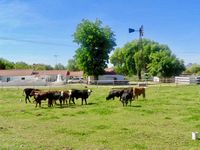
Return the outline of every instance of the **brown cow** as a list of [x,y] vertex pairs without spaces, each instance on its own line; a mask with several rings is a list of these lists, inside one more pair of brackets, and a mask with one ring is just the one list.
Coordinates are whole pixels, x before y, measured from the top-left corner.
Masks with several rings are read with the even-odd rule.
[[[40,108],[41,106],[41,101],[44,100],[48,99],[49,97],[49,93],[47,92],[36,92],[38,93],[34,93],[34,97],[36,104],[37,105],[35,106],[36,108],[38,103]],[[50,107],[51,104],[48,100],[48,104]]]
[[145,88],[143,87],[135,87],[133,93],[134,91],[134,96],[135,96],[137,100],[139,95],[140,96],[142,93],[144,99],[145,97]]

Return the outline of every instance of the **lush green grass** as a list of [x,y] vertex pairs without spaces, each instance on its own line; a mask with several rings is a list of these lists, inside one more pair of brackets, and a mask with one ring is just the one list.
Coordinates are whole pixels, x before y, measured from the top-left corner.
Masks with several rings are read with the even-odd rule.
[[[0,149],[9,149],[13,150],[24,149],[39,149],[46,150],[63,149],[67,150],[71,149],[80,150],[107,150],[150,149],[154,150],[161,149],[173,150],[182,149],[187,150],[200,148],[200,140],[191,140],[191,132],[196,131],[200,132],[200,86],[155,86],[146,88],[147,94],[147,98],[143,100],[140,96],[139,100],[133,102],[131,107],[123,107],[119,100],[110,101],[106,101],[105,98],[110,87],[92,87],[93,92],[88,100],[89,104],[81,106],[81,101],[77,99],[76,105],[66,106],[61,109],[59,105],[52,108],[48,108],[46,102],[42,102],[42,108],[35,108],[35,104],[31,103],[25,104],[22,94],[22,89],[12,88],[0,88]],[[72,87],[64,87],[64,89]]]

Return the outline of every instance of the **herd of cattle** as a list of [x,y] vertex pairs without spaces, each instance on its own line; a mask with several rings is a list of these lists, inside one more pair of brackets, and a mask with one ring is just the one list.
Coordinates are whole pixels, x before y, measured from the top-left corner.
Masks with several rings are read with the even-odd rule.
[[[82,102],[82,106],[84,101],[87,106],[87,99],[90,95],[92,91],[91,89],[86,89],[80,90],[76,89],[72,89],[65,91],[43,91],[39,89],[31,88],[26,88],[22,91],[25,95],[25,100],[26,104],[28,100],[30,103],[30,97],[34,97],[34,101],[36,104],[35,108],[39,103],[39,107],[41,107],[41,101],[46,100],[48,100],[48,107],[52,107],[54,103],[55,105],[57,100],[59,100],[60,104],[60,106],[61,108],[63,104],[71,104],[71,101],[74,105],[75,104],[75,100],[73,99],[77,99],[81,98]],[[106,100],[114,100],[115,97],[118,97],[121,102],[122,102],[123,106],[127,106],[129,101],[131,106],[131,104],[132,100],[137,99],[138,99],[138,96],[143,95],[143,98],[145,98],[145,88],[143,87],[136,87],[134,88],[129,88],[117,89],[113,89],[110,91],[109,92],[107,98],[106,96]]]

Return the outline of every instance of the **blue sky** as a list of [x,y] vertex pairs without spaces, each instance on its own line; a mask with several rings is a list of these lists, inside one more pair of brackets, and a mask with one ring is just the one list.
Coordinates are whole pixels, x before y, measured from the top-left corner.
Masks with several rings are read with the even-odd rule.
[[[164,1],[158,0],[0,0],[0,57],[14,62],[19,61],[23,61],[29,64],[38,63],[50,64],[54,66],[57,63],[67,64],[68,59],[72,58],[78,46],[77,44],[73,42],[73,33],[75,32],[77,24],[81,22],[82,19],[88,19],[92,21],[98,18],[103,22],[103,26],[109,26],[115,32],[117,47],[121,47],[126,43],[138,38],[138,33],[128,33],[128,29],[129,27],[137,29],[142,25],[144,25],[144,37],[153,40],[162,44],[167,44],[175,55],[179,58],[184,60],[186,65],[188,62],[200,64],[200,41],[199,37],[200,33],[200,0],[168,0]],[[28,40],[31,42],[20,42],[20,40]]]

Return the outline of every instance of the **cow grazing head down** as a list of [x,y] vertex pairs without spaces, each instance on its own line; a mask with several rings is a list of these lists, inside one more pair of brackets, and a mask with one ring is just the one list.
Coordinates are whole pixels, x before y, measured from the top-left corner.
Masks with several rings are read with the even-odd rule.
[[106,98],[106,100],[108,100],[113,99],[113,101],[115,97],[119,97],[121,100],[121,97],[123,93],[124,90],[112,90],[112,92],[111,90]]

